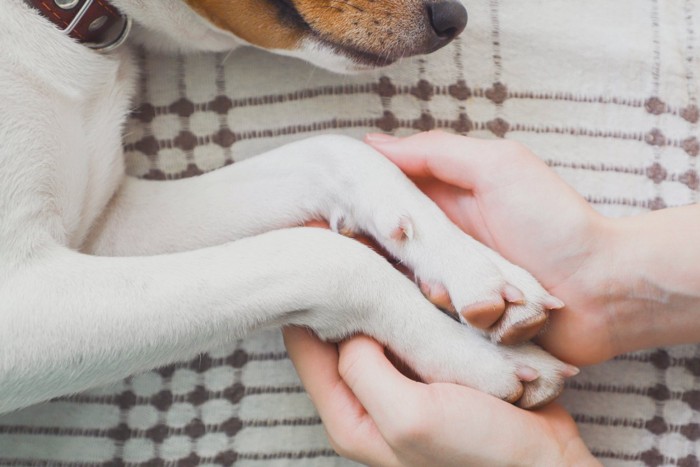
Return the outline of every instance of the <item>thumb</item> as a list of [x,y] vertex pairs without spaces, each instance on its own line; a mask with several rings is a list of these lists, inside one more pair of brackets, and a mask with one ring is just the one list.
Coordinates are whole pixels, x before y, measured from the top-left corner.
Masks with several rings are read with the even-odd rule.
[[365,138],[365,142],[388,158],[411,178],[435,178],[444,182],[464,189],[473,190],[481,188],[491,180],[497,181],[504,164],[503,159],[511,151],[507,151],[507,146],[514,143],[495,140],[488,140],[461,136],[440,131],[432,131],[417,134],[406,138],[397,138],[382,134],[368,134]]
[[385,431],[396,423],[406,411],[406,407],[416,407],[420,393],[416,390],[423,385],[407,378],[394,367],[385,355],[382,345],[367,336],[356,336],[341,344],[340,353],[339,370],[342,378],[373,420],[381,432]]

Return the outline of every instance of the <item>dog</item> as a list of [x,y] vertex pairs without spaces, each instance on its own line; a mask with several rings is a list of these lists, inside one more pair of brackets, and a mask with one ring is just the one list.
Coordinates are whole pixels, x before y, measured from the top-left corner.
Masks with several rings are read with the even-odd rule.
[[[291,325],[307,327],[328,341],[363,332],[385,344],[426,382],[452,382],[466,385],[531,409],[556,398],[572,369],[533,344],[525,342],[541,328],[549,310],[562,306],[527,273],[463,233],[391,163],[364,144],[348,137],[328,135],[300,141],[195,178],[166,182],[139,180],[125,176],[121,138],[138,74],[129,44],[176,52],[225,51],[248,45],[299,58],[337,73],[352,73],[387,65],[402,57],[430,53],[449,43],[466,25],[466,10],[457,0],[41,0],[4,0],[0,5],[0,356],[0,413],[114,381],[145,370],[182,360],[257,329]],[[438,311],[413,283],[372,250],[345,236],[322,229],[302,227],[310,219],[327,219],[335,231],[365,233],[412,270],[421,284],[444,286],[457,313],[452,317]],[[479,324],[479,318],[496,310],[499,320]]]

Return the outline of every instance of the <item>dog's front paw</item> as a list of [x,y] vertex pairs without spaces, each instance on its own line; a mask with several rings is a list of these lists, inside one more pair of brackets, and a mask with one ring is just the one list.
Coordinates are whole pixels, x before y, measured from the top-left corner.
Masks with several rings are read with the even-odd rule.
[[579,373],[579,369],[571,365],[565,364],[534,344],[527,343],[513,347],[499,347],[505,358],[513,363],[516,369],[516,374],[523,384],[523,392],[516,402],[518,406],[528,409],[538,408],[547,404],[559,396],[564,387],[564,380]]
[[[322,339],[336,341],[358,332],[371,336],[384,344],[425,382],[455,383],[473,388],[510,402],[517,402],[525,408],[537,407],[556,397],[560,392],[565,378],[575,373],[575,369],[561,362],[532,344],[510,347],[503,346],[492,341],[480,331],[460,323],[439,312],[423,297],[414,284],[375,253],[355,242],[327,235],[327,240],[334,238],[333,251],[341,260],[335,268],[325,270],[317,282],[326,281],[328,285],[320,288],[319,301],[303,310],[288,317],[287,323],[311,327]],[[457,293],[460,282],[453,268],[461,261],[443,262],[446,280],[455,280],[454,286]],[[328,293],[332,286],[335,293]]]
[[515,291],[504,294],[506,304],[506,309],[497,322],[488,330],[493,341],[509,345],[525,341],[534,337],[546,324],[549,312],[563,308],[564,304],[561,300],[549,294],[530,273],[510,263],[494,252],[489,251],[492,260],[497,266],[506,281]]
[[452,382],[473,388],[528,409],[540,407],[555,399],[563,389],[565,379],[578,373],[578,369],[555,358],[534,344],[528,343],[511,347],[506,347],[492,342],[474,330],[456,323],[445,317],[436,316],[433,323],[424,324],[423,335],[414,343],[409,351],[401,356],[412,369],[426,382]]
[[[495,343],[516,344],[530,339],[540,331],[547,320],[548,311],[564,306],[561,302],[547,293],[529,273],[513,265],[496,253],[467,235],[454,225],[436,205],[419,191],[398,169],[371,148],[351,140],[338,141],[337,137],[332,140],[315,140],[320,146],[327,145],[329,154],[337,156],[324,159],[330,163],[328,177],[336,177],[334,196],[338,199],[325,214],[333,230],[346,234],[367,233],[401,263],[412,270],[426,296],[438,307],[450,311],[463,322],[487,333]],[[345,151],[355,154],[343,156]]]
[[549,311],[563,307],[563,303],[551,295],[526,271],[510,263],[491,250],[461,232],[453,230],[448,235],[444,235],[439,247],[430,245],[430,239],[421,239],[426,245],[414,245],[415,276],[424,295],[435,305],[449,312],[461,321],[486,332],[494,342],[511,345],[526,341],[535,336],[545,325]]

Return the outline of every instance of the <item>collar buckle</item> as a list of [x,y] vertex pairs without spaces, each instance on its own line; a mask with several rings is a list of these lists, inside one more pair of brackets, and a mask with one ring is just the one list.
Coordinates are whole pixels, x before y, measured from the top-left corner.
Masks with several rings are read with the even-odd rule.
[[115,32],[104,40],[96,43],[86,43],[86,46],[100,53],[108,53],[117,49],[127,40],[132,27],[132,21],[130,17],[123,15],[120,20],[120,22],[116,25]]
[[131,30],[132,22],[130,18],[122,14],[106,0],[24,0],[36,9],[52,22],[66,35],[101,53],[107,53],[116,49],[125,42]]

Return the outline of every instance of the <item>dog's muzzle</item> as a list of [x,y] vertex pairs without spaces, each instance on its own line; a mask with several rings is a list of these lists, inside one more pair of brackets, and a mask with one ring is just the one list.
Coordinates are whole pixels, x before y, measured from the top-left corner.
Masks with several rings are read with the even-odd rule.
[[57,26],[62,32],[90,48],[105,53],[115,49],[124,43],[131,29],[131,19],[122,14],[106,0],[25,0],[26,3],[36,9]]

